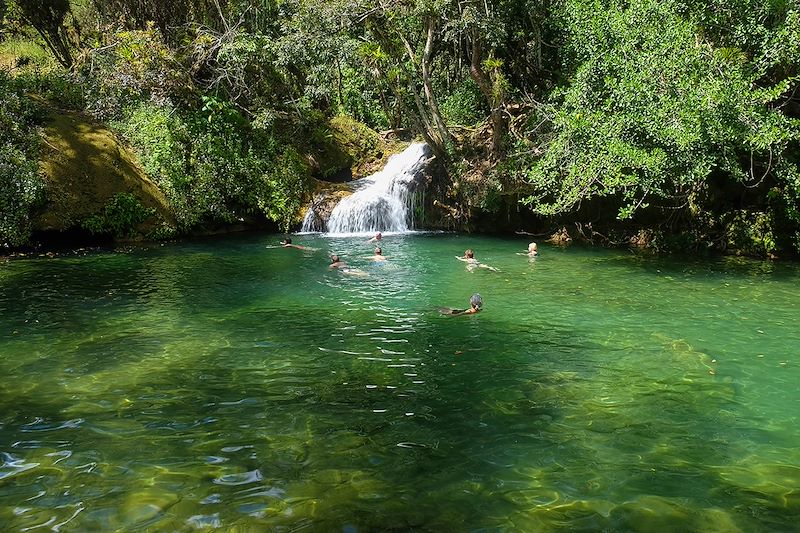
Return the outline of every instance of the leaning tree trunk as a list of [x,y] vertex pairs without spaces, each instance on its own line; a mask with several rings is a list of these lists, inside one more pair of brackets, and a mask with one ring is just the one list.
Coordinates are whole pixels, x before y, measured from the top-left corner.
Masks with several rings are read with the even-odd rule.
[[[16,0],[24,18],[41,36],[59,63],[66,68],[71,68],[73,63],[68,30],[65,24],[66,16],[72,12],[68,0]],[[73,15],[76,33],[80,32]]]
[[421,63],[421,67],[423,79],[423,85],[427,101],[432,117],[434,123],[443,142],[445,143],[450,141],[452,137],[441,115],[436,98],[433,92],[431,81],[431,65],[433,57],[434,45],[434,38],[437,20],[434,16],[429,16],[426,21],[427,31],[426,43]]
[[470,69],[471,76],[478,86],[481,92],[484,96],[490,108],[490,119],[492,126],[492,137],[491,152],[494,157],[498,157],[500,152],[502,139],[506,128],[506,122],[504,114],[504,108],[502,96],[497,92],[494,89],[491,81],[481,66],[482,44],[480,37],[474,35],[472,41],[472,49]]

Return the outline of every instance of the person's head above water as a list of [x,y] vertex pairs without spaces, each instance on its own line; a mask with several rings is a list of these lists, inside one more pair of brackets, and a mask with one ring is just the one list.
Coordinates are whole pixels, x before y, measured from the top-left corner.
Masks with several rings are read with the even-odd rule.
[[380,232],[376,232],[375,237],[373,237],[377,240],[381,240],[382,238],[382,233]]
[[531,242],[528,246],[528,252],[531,253],[537,253],[538,251],[538,247],[537,243],[533,242]]
[[375,251],[374,252],[375,255],[382,255],[382,249],[380,247],[376,247]]
[[470,300],[470,304],[473,309],[481,309],[483,304],[482,299],[482,297],[477,293],[476,293],[471,296]]
[[471,259],[475,258],[474,257],[474,253],[472,249],[467,249],[464,254],[464,257]]
[[285,245],[292,244],[292,239],[287,237],[281,242]]
[[334,254],[332,255],[331,256],[331,263],[336,263],[340,261],[340,259],[338,255]]

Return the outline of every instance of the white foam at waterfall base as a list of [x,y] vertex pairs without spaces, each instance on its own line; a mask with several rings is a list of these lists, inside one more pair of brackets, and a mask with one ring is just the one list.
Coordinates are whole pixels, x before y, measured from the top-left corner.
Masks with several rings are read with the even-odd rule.
[[[418,177],[426,162],[429,154],[429,147],[423,143],[414,143],[402,152],[391,157],[383,170],[368,177],[352,182],[354,193],[340,201],[333,210],[327,224],[328,234],[365,234],[377,232],[405,233],[414,228],[409,216],[409,209]],[[303,231],[310,231],[304,222]]]

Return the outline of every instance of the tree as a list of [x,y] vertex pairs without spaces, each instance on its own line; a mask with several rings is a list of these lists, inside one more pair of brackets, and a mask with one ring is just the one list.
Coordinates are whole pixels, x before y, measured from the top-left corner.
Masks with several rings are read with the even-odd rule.
[[534,192],[527,201],[537,213],[554,214],[575,210],[583,201],[607,195],[619,199],[618,217],[624,220],[650,204],[672,209],[690,207],[712,178],[744,188],[779,183],[791,174],[790,149],[800,138],[800,124],[770,105],[788,89],[790,80],[759,88],[759,65],[768,58],[760,54],[752,59],[715,46],[697,34],[693,22],[682,17],[675,2],[648,0],[598,2],[591,0],[574,0],[567,2],[559,15],[566,32],[564,55],[567,68],[574,69],[569,84],[555,93],[551,109],[553,134],[542,157],[534,162],[527,175]]
[[[71,8],[68,0],[15,0],[21,11],[23,17],[41,36],[59,63],[66,68],[71,68],[73,63],[72,48],[74,41],[70,36],[70,30],[67,26],[66,21],[67,15],[71,14]],[[79,34],[79,29],[73,17],[73,31]]]

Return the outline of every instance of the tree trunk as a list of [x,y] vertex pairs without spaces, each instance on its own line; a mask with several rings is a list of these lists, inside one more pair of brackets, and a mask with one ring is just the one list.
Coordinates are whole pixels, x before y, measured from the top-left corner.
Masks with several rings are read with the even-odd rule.
[[433,58],[434,40],[437,19],[433,16],[429,16],[426,21],[427,31],[427,37],[421,65],[423,80],[423,86],[432,117],[443,143],[449,142],[452,137],[442,117],[438,107],[438,103],[432,90],[430,66]]
[[502,99],[500,95],[495,93],[491,81],[481,66],[482,44],[480,37],[474,34],[472,41],[472,49],[470,71],[471,77],[475,81],[486,100],[490,108],[490,119],[492,126],[492,137],[491,152],[494,157],[498,157],[500,152],[502,139],[506,126]]
[[[423,122],[426,122],[426,118],[414,112],[406,107],[401,94],[399,88],[393,85],[392,87],[399,106],[406,109],[406,114],[409,118],[417,131],[421,133],[424,139],[429,146],[436,157],[442,162],[446,161],[446,154],[440,142],[434,135],[428,124],[427,128]],[[422,104],[415,92],[415,97],[418,107]]]

